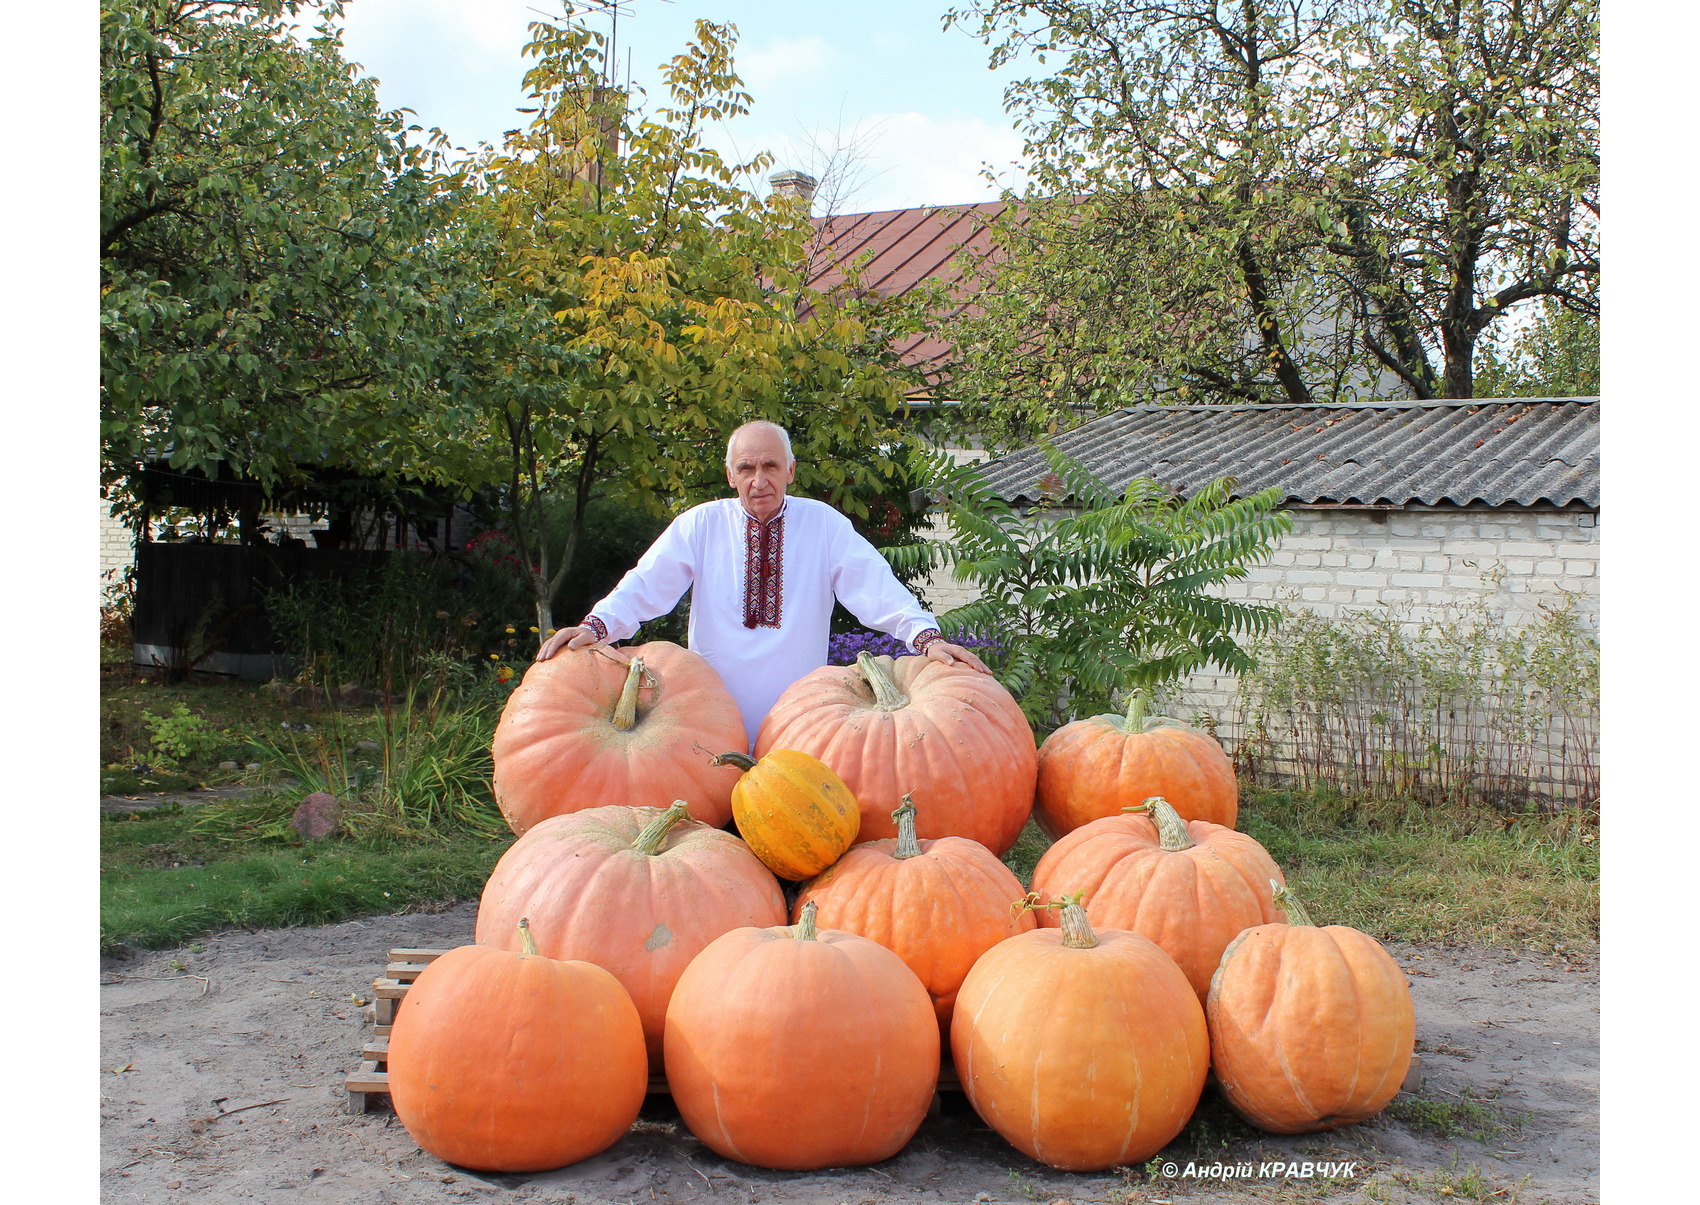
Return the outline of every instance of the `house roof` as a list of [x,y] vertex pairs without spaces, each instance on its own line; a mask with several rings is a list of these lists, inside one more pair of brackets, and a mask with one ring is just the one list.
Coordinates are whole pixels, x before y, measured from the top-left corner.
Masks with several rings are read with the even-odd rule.
[[[965,248],[976,258],[992,250],[984,225],[999,216],[1007,206],[1003,201],[975,204],[922,207],[816,218],[816,251],[807,284],[823,292],[843,282],[852,266],[859,269],[861,288],[881,296],[900,296],[922,284],[944,285],[955,299],[954,308],[939,313],[934,327],[975,308],[970,300],[979,282],[965,278],[957,253]],[[927,333],[893,345],[902,362],[920,368],[930,389],[942,382],[953,346]]]
[[[1379,402],[1323,405],[1141,406],[1118,410],[1053,438],[1053,444],[1119,492],[1134,476],[1147,476],[1185,495],[1218,477],[1232,476],[1242,496],[1274,485],[1283,491],[1286,504],[1353,506],[1599,506],[1599,412],[1598,397]],[[1048,466],[1039,445],[987,463],[981,473],[999,496],[1017,505],[1037,502]]]

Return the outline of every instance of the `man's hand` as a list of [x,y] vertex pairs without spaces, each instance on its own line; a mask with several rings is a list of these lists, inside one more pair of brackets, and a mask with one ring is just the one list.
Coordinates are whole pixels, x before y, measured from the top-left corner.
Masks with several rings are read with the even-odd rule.
[[977,655],[964,647],[941,640],[935,640],[928,647],[925,654],[929,659],[946,664],[959,664],[983,673],[990,674],[990,670]]
[[590,627],[577,626],[557,631],[543,643],[533,660],[540,662],[548,659],[563,648],[573,650],[586,647],[597,643],[596,635]]

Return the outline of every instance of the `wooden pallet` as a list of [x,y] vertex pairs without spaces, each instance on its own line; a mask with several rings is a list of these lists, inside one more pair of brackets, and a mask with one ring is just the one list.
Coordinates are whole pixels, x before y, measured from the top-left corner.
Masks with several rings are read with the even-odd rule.
[[[371,1039],[361,1047],[359,1068],[345,1079],[349,1111],[357,1114],[368,1113],[381,1102],[387,1102],[389,1094],[387,1070],[388,1043],[396,1014],[413,982],[424,968],[447,951],[439,949],[397,948],[390,950],[383,975],[372,982],[374,1025]],[[940,1069],[939,1091],[961,1091],[961,1085],[947,1054]],[[668,1094],[668,1087],[664,1076],[652,1076],[647,1090],[652,1094]],[[935,1096],[934,1111],[939,1106]]]

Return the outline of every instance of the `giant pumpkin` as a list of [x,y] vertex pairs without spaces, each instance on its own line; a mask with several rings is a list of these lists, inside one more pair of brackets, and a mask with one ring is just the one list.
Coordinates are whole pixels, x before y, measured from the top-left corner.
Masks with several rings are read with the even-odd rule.
[[846,932],[815,929],[815,908],[809,905],[795,926],[737,929],[713,941],[685,970],[669,1004],[665,1034],[666,1073],[673,1100],[691,1133],[724,1158],[766,1168],[800,1170],[875,1163],[895,1155],[920,1127],[936,1090],[940,1061],[940,1035],[926,990],[897,955],[870,939]]
[[1067,1171],[1093,1171],[1142,1162],[1172,1140],[1188,1122],[1201,1095],[1210,1062],[1204,1012],[1188,982],[1169,956],[1148,939],[1122,930],[1094,930],[1076,901],[1063,906],[1060,927],[1042,927],[994,945],[973,965],[958,994],[951,1029],[953,1062],[965,1093],[979,1116],[1015,1147],[1039,1162]]
[[688,817],[682,800],[667,809],[606,806],[545,819],[504,852],[486,883],[479,904],[475,938],[481,944],[516,948],[518,919],[528,916],[540,950],[550,958],[583,960],[608,968],[628,991],[640,1015],[653,1070],[660,1071],[663,1022],[675,984],[693,957],[713,940],[736,927],[782,925],[787,916],[779,883],[740,839]]
[[1295,1134],[1327,1130],[1361,1122],[1383,1110],[1401,1088],[1414,1051],[1415,1015],[1408,979],[1393,957],[1369,935],[1347,926],[1316,927],[1294,899],[1281,898],[1289,922],[1251,927],[1228,946],[1212,979],[1207,1006],[1214,1069],[1219,1086],[1232,1107],[1251,1124],[1272,1133]]
[[517,953],[479,945],[454,948],[430,963],[414,982],[395,1020],[388,1047],[388,1089],[397,1117],[421,1148],[445,1162],[482,1171],[516,1173],[550,1170],[588,1157],[610,1147],[636,1121],[647,1090],[648,1076],[641,1023],[627,993],[609,972],[589,963],[540,957],[521,919],[516,931]]
[[[1150,814],[1127,814],[1095,820],[1061,838],[1040,856],[1031,881],[1039,895],[1084,894],[1087,914],[1095,926],[1130,930],[1153,940],[1174,958],[1203,1002],[1223,950],[1246,927],[1279,921],[1271,885],[1283,881],[1282,872],[1259,842],[1245,833],[1204,821],[1185,821],[1161,797],[1148,801]],[[1059,923],[1046,913],[1040,924]]]
[[950,1018],[960,985],[977,958],[996,943],[1037,926],[1030,910],[1012,910],[1026,894],[1016,875],[981,843],[962,837],[916,838],[916,805],[908,795],[894,814],[899,836],[856,844],[825,872],[804,885],[793,907],[793,921],[810,902],[817,906],[819,925],[867,936],[897,953],[924,984],[932,999],[944,1041],[948,1041]]
[[1032,809],[1037,753],[1031,728],[1016,701],[992,675],[914,655],[892,659],[863,652],[854,667],[826,666],[807,674],[783,693],[758,729],[756,756],[778,748],[802,750],[827,764],[854,794],[861,809],[860,838],[868,841],[897,835],[891,815],[911,791],[926,809],[916,830],[922,838],[961,836],[976,840],[1000,856],[1013,845]]
[[606,805],[667,807],[677,798],[687,799],[694,818],[722,827],[731,816],[730,799],[738,771],[710,763],[701,752],[747,748],[748,737],[737,707],[714,669],[699,654],[660,640],[618,651],[600,646],[558,652],[550,659],[532,664],[504,707],[492,744],[494,796],[505,818],[518,836],[546,817]]
[[1234,827],[1237,817],[1237,782],[1232,762],[1213,736],[1167,716],[1147,715],[1147,699],[1142,692],[1134,691],[1125,714],[1106,714],[1070,722],[1052,732],[1040,746],[1034,820],[1054,840],[1090,821],[1116,814],[1153,796],[1162,796],[1184,818]]

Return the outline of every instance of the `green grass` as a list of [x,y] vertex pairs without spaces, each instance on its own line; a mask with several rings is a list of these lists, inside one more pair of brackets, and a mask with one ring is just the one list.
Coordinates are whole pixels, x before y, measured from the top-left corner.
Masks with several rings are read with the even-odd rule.
[[156,949],[184,943],[196,936],[227,926],[272,927],[330,923],[356,916],[397,912],[405,907],[477,898],[494,864],[512,840],[469,835],[393,840],[328,840],[305,845],[273,840],[230,841],[195,831],[198,809],[167,808],[155,812],[118,814],[101,820],[101,946],[104,952],[124,944]]

